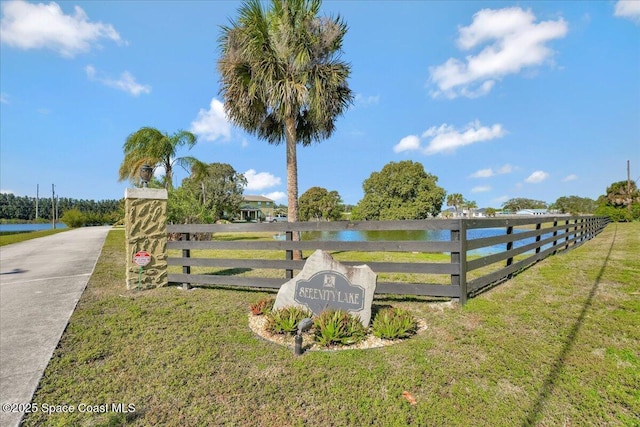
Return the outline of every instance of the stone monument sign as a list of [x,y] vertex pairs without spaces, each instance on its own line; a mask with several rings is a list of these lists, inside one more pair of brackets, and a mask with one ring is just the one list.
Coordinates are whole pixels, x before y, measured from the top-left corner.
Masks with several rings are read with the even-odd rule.
[[274,305],[274,309],[290,306],[297,306],[308,309],[316,315],[327,309],[341,309],[358,316],[364,326],[368,328],[371,317],[371,306],[376,286],[377,275],[366,265],[352,267],[343,265],[336,261],[326,252],[319,250],[313,253],[307,260],[303,269],[298,275],[281,286]]

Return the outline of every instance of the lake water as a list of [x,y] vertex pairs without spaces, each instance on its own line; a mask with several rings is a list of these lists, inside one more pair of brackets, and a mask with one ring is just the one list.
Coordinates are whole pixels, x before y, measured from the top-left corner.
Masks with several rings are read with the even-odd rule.
[[[327,241],[333,240],[340,241],[419,241],[423,240],[438,241],[449,241],[450,237],[450,230],[410,230],[380,231],[366,230],[362,231],[352,230],[341,230],[339,231],[311,231],[302,233],[302,240],[314,241],[312,240]],[[475,229],[467,230],[467,239],[471,240],[474,239],[504,235],[507,231],[503,228],[486,228],[484,229]],[[500,244],[476,249],[468,252],[469,255],[478,255],[485,256],[494,253],[502,252],[506,250],[506,244]],[[534,242],[536,238],[529,238],[514,242],[514,249]],[[523,232],[528,230],[513,229],[514,234]],[[284,235],[275,236],[279,239],[284,239]],[[545,245],[544,249],[551,245]],[[548,236],[542,235],[543,239]]]
[[[17,233],[36,231],[47,230],[52,229],[52,223],[29,223],[27,224],[0,224],[0,233],[4,234]],[[62,223],[57,223],[55,228],[66,228],[66,225]]]

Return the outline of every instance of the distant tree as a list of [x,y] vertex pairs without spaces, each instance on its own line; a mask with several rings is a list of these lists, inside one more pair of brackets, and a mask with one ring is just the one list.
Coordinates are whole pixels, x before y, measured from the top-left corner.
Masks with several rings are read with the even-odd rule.
[[598,206],[595,212],[598,215],[602,215],[609,216],[613,222],[626,222],[634,220],[640,220],[640,193],[635,182],[620,181],[614,183],[607,187],[606,194],[599,197],[597,201]]
[[523,209],[547,209],[547,203],[543,201],[536,200],[524,198],[514,198],[509,200],[502,205],[503,209],[512,212],[516,212]]
[[487,207],[485,212],[488,217],[495,217],[497,213],[497,211],[495,208],[489,207],[488,209]]
[[144,127],[129,135],[123,146],[124,158],[119,170],[119,181],[128,180],[136,183],[140,182],[139,173],[140,167],[146,164],[154,168],[161,166],[165,169],[164,182],[165,189],[173,189],[173,171],[174,165],[179,165],[187,169],[192,167],[199,161],[195,158],[190,156],[182,157],[177,157],[178,150],[186,146],[189,150],[196,144],[197,138],[192,132],[181,130],[171,135],[150,127]]
[[440,211],[445,198],[445,190],[437,185],[437,176],[425,172],[422,163],[409,161],[391,162],[384,166],[380,172],[374,172],[363,183],[364,196],[353,211],[352,217],[356,219],[377,220],[408,219],[422,219],[437,215]]
[[190,189],[182,187],[178,187],[168,191],[167,210],[167,222],[174,224],[182,224],[203,223],[207,223],[207,217],[205,209],[198,199],[198,196]]
[[640,193],[635,182],[620,181],[612,184],[607,188],[606,193],[608,204],[615,207],[626,207],[631,204],[640,203]]
[[306,221],[313,219],[318,220],[339,220],[342,214],[343,208],[340,195],[337,191],[328,191],[327,189],[319,187],[312,187],[302,194],[299,201],[299,220]]
[[214,222],[224,217],[233,218],[240,210],[243,199],[242,195],[247,182],[243,174],[236,172],[231,165],[223,163],[212,163],[208,165],[199,164],[192,168],[192,175],[182,181],[182,187],[191,194],[197,196],[198,203],[204,208],[205,216],[203,219],[207,222]]
[[224,100],[225,111],[232,122],[272,144],[286,143],[288,221],[298,221],[297,144],[307,145],[330,137],[335,129],[335,121],[352,102],[353,96],[347,84],[350,68],[349,64],[339,59],[347,26],[339,17],[331,18],[318,17],[321,0],[272,0],[270,10],[264,10],[260,0],[248,0],[240,7],[238,20],[227,27],[223,27],[220,42],[221,55],[217,66],[222,79],[220,92]]
[[455,210],[457,217],[459,214],[459,209],[462,205],[464,201],[463,195],[459,193],[454,193],[447,195],[447,197],[446,202],[447,206],[453,206]]
[[549,208],[557,210],[563,213],[568,213],[573,215],[584,214],[590,214],[594,213],[597,207],[597,203],[593,199],[576,196],[564,196],[557,199]]

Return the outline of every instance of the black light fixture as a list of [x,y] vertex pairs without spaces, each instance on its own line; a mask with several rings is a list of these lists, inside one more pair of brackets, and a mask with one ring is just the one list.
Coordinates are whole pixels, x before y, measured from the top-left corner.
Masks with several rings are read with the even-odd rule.
[[139,174],[140,172],[140,176],[142,183],[143,188],[144,188],[148,187],[148,183],[151,179],[153,174],[153,168],[146,164],[144,164],[140,169]]

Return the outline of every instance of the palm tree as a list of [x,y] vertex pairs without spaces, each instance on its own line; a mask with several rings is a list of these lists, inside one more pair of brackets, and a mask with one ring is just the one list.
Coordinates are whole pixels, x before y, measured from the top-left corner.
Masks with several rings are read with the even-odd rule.
[[196,144],[197,138],[193,133],[182,130],[170,135],[150,127],[144,127],[129,135],[123,146],[125,156],[119,170],[119,182],[128,179],[134,182],[139,181],[138,172],[140,167],[145,164],[155,167],[161,166],[165,168],[164,184],[167,189],[173,189],[173,168],[176,164],[186,168],[192,167],[200,162],[192,156],[182,157],[176,157],[177,152],[180,147],[187,146],[189,150]]
[[473,209],[477,209],[477,204],[475,201],[465,200],[464,200],[463,204],[463,208],[468,210],[468,216],[471,217],[473,216]]
[[446,200],[447,206],[452,206],[455,208],[456,216],[457,218],[458,214],[458,208],[463,204],[464,200],[462,194],[458,193],[453,193],[448,195]]
[[348,28],[340,18],[317,17],[321,4],[321,0],[272,0],[271,10],[263,10],[260,0],[247,0],[239,10],[239,19],[228,27],[223,26],[219,42],[222,54],[217,66],[221,75],[221,92],[227,115],[232,122],[272,144],[286,143],[288,210],[288,220],[294,222],[298,220],[297,144],[307,145],[330,137],[334,130],[336,118],[341,115],[352,102],[353,96],[347,84],[351,66],[339,59],[343,38]]

